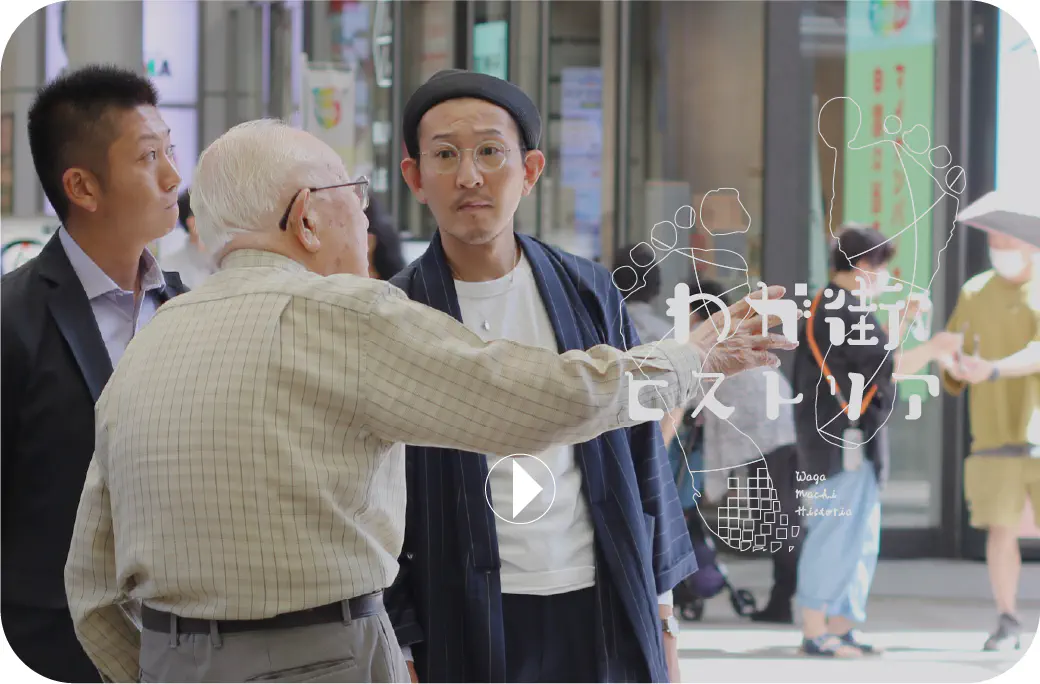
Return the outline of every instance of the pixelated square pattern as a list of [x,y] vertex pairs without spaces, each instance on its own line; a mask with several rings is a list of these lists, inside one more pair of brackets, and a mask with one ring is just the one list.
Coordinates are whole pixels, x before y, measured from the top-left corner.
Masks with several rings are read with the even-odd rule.
[[[726,499],[725,505],[718,508],[718,536],[731,547],[743,550],[753,548],[757,550],[766,548],[770,538],[777,540],[785,540],[789,538],[787,514],[782,512],[778,498],[770,476],[766,467],[759,467],[745,478],[730,476],[727,481],[730,492]],[[797,529],[791,529],[790,537],[797,536]]]

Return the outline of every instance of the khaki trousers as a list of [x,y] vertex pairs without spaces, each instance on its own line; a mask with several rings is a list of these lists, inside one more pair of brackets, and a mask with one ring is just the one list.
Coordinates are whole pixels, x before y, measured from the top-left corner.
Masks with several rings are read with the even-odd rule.
[[411,682],[408,670],[387,614],[382,611],[377,614],[342,622],[279,630],[201,634],[174,634],[144,629],[141,635],[140,681],[148,682]]

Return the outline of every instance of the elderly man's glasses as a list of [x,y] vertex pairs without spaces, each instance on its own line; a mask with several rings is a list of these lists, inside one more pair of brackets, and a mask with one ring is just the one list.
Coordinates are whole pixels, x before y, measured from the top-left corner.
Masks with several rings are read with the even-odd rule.
[[[369,199],[369,179],[362,175],[358,180],[334,185],[307,188],[311,193],[320,191],[346,187],[352,187],[359,200],[362,211],[368,209]],[[285,211],[279,223],[279,227],[283,231],[287,229],[287,222],[293,205],[303,190],[301,189],[295,193]]]
[[426,157],[436,173],[443,174],[449,174],[456,173],[460,167],[462,153],[471,152],[475,165],[483,172],[491,173],[501,169],[507,160],[510,149],[495,141],[485,141],[472,148],[460,149],[449,143],[439,143],[429,151],[420,153],[421,157]]

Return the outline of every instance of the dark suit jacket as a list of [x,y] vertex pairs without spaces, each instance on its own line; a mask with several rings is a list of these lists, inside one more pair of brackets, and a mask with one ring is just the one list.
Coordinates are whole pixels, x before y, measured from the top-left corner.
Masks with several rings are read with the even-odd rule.
[[[94,405],[111,373],[111,363],[86,295],[56,233],[38,256],[2,278],[0,289],[2,300],[0,336],[2,400],[2,481],[2,559],[0,567],[0,592],[4,603],[65,610],[67,606],[63,574],[86,472],[94,450]],[[159,296],[161,302],[186,291],[177,273],[165,273],[166,286]]]
[[[484,454],[408,446],[406,460],[408,500],[406,530],[400,573],[385,599],[401,645],[411,644],[420,681],[506,681],[504,635],[496,522],[483,494],[488,471]],[[646,664],[643,680],[668,681],[656,598],[698,569],[657,423],[649,422],[635,427],[613,431],[575,447],[596,540],[598,617],[589,615],[589,631],[596,634],[601,649],[622,639],[637,642]],[[602,266],[547,245],[533,237],[517,235],[530,263],[556,336],[559,351],[590,348],[602,342],[623,349],[640,343],[609,272]],[[423,256],[391,280],[412,298],[462,320],[458,300],[438,233]],[[629,674],[602,672],[603,681],[617,681]]]

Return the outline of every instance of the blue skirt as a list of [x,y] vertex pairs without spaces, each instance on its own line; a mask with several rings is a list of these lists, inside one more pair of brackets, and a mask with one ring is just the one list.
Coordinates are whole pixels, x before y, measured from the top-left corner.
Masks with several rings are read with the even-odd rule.
[[866,621],[866,605],[879,554],[880,526],[880,510],[879,489],[874,470],[869,462],[863,462],[857,470],[842,472],[807,489],[801,489],[808,483],[796,483],[800,490],[798,504],[803,513],[802,522],[805,536],[799,561],[796,600],[804,608],[821,611],[832,617],[841,617],[859,623]]

